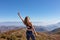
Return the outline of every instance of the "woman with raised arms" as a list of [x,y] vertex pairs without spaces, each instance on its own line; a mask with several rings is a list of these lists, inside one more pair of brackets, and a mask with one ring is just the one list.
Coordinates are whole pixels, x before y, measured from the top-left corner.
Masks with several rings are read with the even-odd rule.
[[27,15],[24,20],[23,18],[22,18],[19,12],[18,11],[18,15],[24,24],[24,26],[25,24],[27,29],[26,32],[26,36],[27,40],[30,40],[30,36],[32,40],[36,40],[35,39],[34,33],[36,36],[37,34],[34,27],[30,21],[30,19]]

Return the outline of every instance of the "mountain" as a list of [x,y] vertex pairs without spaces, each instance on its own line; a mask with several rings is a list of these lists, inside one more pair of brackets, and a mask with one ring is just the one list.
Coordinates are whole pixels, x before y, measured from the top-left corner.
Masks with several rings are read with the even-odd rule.
[[47,27],[41,26],[34,26],[36,31],[39,32],[46,32],[49,31],[45,28]]
[[0,26],[22,26],[23,25],[22,22],[0,22]]
[[49,25],[45,26],[48,28],[46,29],[51,31],[55,29],[60,28],[60,22],[57,22],[59,23]]
[[[22,26],[20,22],[19,23],[17,22],[2,22],[4,23],[0,23],[0,33],[3,29],[3,31],[6,31],[1,33],[0,34],[0,40],[26,40],[26,35],[25,32],[26,34],[26,29],[22,27],[25,27],[26,26]],[[45,25],[34,25],[35,28],[37,32],[38,36],[34,36],[36,37],[36,40],[60,40],[60,23],[55,23],[57,24]],[[48,30],[51,34],[44,33],[44,32],[48,32]],[[36,24],[37,24],[37,23],[36,22]]]
[[59,28],[52,30],[51,33],[54,34],[60,34],[60,28]]
[[18,29],[22,27],[12,26],[1,26],[0,29],[1,34],[3,32],[4,32],[15,29]]
[[54,29],[60,28],[60,22],[52,24],[48,24],[43,22],[33,22],[33,24],[37,31],[43,32],[55,30]]
[[39,29],[40,27],[48,31],[51,31],[55,29],[60,28],[60,22],[57,23],[48,25],[43,26],[42,24],[42,26],[38,26]]
[[[44,22],[33,22],[33,25],[35,27],[36,31],[38,31],[38,32],[46,32],[46,31],[51,31],[58,28],[60,28],[60,22],[57,23],[55,24],[46,25]],[[0,22],[0,30],[4,29],[3,30],[13,29],[14,27],[27,27],[22,22]],[[2,26],[4,26],[3,28]],[[7,29],[8,26],[8,29]],[[5,28],[6,27],[6,28]]]
[[[26,40],[26,29],[22,28],[23,29],[19,28],[21,29],[12,30],[5,32],[1,34],[0,35],[0,40]],[[37,32],[37,36],[35,36],[36,40],[60,40],[60,35],[57,34],[53,35],[48,34],[40,32]]]

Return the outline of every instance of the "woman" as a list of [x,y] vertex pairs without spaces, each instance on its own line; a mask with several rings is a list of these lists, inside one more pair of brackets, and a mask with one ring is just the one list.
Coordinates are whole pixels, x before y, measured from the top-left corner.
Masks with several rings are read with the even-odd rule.
[[27,15],[23,21],[22,17],[20,15],[19,11],[18,14],[18,15],[22,21],[26,26],[27,30],[26,31],[26,36],[27,40],[30,40],[30,36],[32,40],[35,40],[35,38],[34,34],[37,35],[33,26],[32,27],[32,23],[30,21],[29,17]]

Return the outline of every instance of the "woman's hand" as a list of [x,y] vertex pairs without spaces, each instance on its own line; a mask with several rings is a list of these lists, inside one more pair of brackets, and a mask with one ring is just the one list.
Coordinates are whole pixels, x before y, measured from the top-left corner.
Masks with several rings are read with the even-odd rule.
[[18,16],[20,17],[20,12],[18,12]]
[[37,32],[35,32],[35,36],[37,36]]

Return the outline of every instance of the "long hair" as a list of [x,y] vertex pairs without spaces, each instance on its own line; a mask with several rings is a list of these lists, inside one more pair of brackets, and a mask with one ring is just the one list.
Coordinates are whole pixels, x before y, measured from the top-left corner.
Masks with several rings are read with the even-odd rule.
[[32,26],[31,21],[30,23],[28,18],[30,17],[26,16],[24,20],[24,24],[27,26]]

